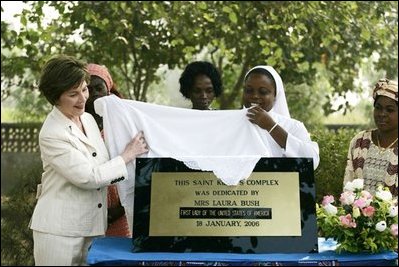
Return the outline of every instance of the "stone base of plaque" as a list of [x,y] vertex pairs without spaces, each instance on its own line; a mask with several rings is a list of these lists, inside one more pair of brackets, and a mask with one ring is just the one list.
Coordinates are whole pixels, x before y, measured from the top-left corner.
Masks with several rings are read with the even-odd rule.
[[226,186],[211,173],[189,169],[183,163],[170,158],[141,158],[136,160],[136,172],[134,210],[133,243],[134,252],[193,252],[238,253],[306,253],[318,251],[315,199],[315,186],[312,159],[302,158],[261,158],[250,177],[236,186]]

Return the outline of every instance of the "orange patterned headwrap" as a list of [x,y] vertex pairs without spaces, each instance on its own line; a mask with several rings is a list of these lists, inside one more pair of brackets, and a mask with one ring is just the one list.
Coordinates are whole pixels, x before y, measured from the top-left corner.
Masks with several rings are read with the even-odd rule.
[[375,86],[374,90],[373,91],[373,97],[375,100],[377,96],[385,96],[390,98],[396,101],[398,101],[398,85],[396,81],[389,80],[385,78],[386,79],[380,79]]
[[113,81],[111,76],[107,68],[104,66],[96,64],[91,63],[87,65],[87,68],[90,75],[94,75],[99,77],[105,81],[107,87],[108,93],[109,94],[113,85]]

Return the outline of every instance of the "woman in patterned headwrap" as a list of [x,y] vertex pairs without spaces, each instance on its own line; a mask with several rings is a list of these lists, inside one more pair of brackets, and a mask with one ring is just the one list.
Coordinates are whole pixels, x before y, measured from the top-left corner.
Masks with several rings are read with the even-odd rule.
[[397,82],[386,79],[380,79],[377,83],[373,91],[374,107],[374,119],[377,129],[367,130],[360,132],[351,140],[348,155],[347,165],[345,170],[344,185],[349,181],[356,179],[364,179],[364,188],[374,193],[379,184],[388,187],[393,195],[398,196],[398,87]]
[[[90,83],[88,86],[89,90],[89,97],[86,103],[86,112],[92,114],[96,121],[103,136],[103,126],[102,119],[94,110],[94,101],[101,97],[112,94],[122,97],[120,93],[118,92],[111,76],[107,68],[101,65],[90,63],[87,67],[88,71],[91,76]],[[116,185],[109,185],[107,197],[108,205],[108,227],[106,232],[106,236],[116,236],[129,237],[131,236],[131,232],[129,228],[127,219],[124,208],[121,204],[120,201]]]
[[102,119],[99,115],[95,113],[94,108],[94,101],[99,98],[105,96],[112,94],[119,96],[117,97],[122,97],[118,91],[108,70],[105,66],[100,65],[91,63],[87,67],[88,71],[91,76],[90,83],[88,86],[89,90],[89,97],[86,103],[86,112],[92,114],[96,121],[101,131],[103,128]]

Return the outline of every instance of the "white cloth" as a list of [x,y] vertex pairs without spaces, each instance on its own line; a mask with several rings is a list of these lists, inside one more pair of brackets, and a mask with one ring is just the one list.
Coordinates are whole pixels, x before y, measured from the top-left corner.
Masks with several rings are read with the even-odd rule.
[[[104,127],[104,137],[111,157],[115,157],[121,153],[127,144],[139,131],[143,131],[150,150],[144,157],[170,157],[182,161],[190,168],[206,171],[211,171],[227,185],[236,185],[240,180],[248,178],[260,157],[302,157],[313,158],[315,169],[319,163],[318,144],[311,141],[310,136],[303,123],[271,111],[269,115],[288,132],[286,149],[282,149],[267,132],[256,125],[249,122],[246,116],[248,109],[236,110],[223,110],[203,111],[164,106],[130,100],[124,100],[112,95],[100,98],[94,102],[96,112],[103,117]],[[122,206],[131,206],[133,202],[135,165],[131,162],[128,166],[129,179],[117,184]]]
[[[150,149],[145,157],[170,157],[184,162],[188,167],[205,171],[211,171],[227,185],[236,185],[241,180],[247,178],[260,158],[272,156],[269,142],[262,137],[266,132],[249,122],[246,116],[247,110],[225,110],[203,111],[164,106],[130,100],[124,100],[112,95],[96,100],[94,104],[96,112],[103,117],[105,142],[111,157],[115,157],[121,153],[127,144],[139,131],[143,131]],[[127,164],[129,179],[117,184],[120,197],[122,204],[131,205],[132,201],[125,198],[134,192],[134,163]]]

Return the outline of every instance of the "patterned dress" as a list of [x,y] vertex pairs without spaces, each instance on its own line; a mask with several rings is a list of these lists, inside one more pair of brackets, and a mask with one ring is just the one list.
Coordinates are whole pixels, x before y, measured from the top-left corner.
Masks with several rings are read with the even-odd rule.
[[369,191],[370,193],[374,193],[378,185],[382,185],[388,187],[393,195],[398,196],[398,144],[388,149],[382,149],[372,142],[372,130],[367,130],[359,133],[351,140],[349,149],[346,169],[344,179],[344,184],[355,179],[364,179],[364,189]]

